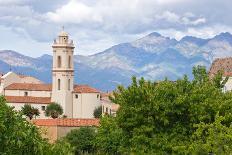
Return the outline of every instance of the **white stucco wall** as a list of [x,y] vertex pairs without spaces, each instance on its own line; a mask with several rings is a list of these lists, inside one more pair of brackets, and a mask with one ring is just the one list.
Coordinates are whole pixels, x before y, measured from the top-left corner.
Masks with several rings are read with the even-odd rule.
[[[96,108],[100,106],[101,106],[100,99],[100,94],[98,93],[73,93],[73,117],[76,118],[94,118],[93,113],[95,109]],[[78,95],[78,98],[76,98],[76,95]]]
[[27,76],[22,78],[21,77],[20,83],[31,83],[38,84],[42,84],[43,82],[33,77]]
[[[42,110],[42,106],[45,106],[46,109],[47,104],[29,104],[33,107],[39,109],[40,114],[41,115],[35,118],[49,118],[47,117],[46,117],[44,111]],[[14,108],[14,110],[19,111],[20,111],[25,104],[26,103],[8,103],[9,106],[13,106]]]
[[[232,89],[232,77],[229,77],[228,80],[225,85],[223,89],[224,92],[229,91],[231,91]],[[223,77],[223,81],[225,78],[226,77]]]
[[36,91],[20,90],[5,90],[4,93],[5,96],[24,96],[24,93],[27,92],[28,92],[28,96],[39,97],[51,97],[51,91]]
[[102,113],[105,114],[106,113],[113,116],[116,116],[116,113],[119,107],[119,105],[115,104],[108,100],[101,100],[102,109]]

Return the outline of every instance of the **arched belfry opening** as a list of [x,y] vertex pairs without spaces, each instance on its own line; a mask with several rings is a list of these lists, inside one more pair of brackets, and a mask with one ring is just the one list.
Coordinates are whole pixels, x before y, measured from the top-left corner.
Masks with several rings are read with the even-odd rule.
[[68,61],[68,68],[71,68],[71,56],[69,56]]
[[57,61],[57,67],[60,68],[61,68],[61,56],[58,56]]
[[72,89],[71,88],[71,82],[69,78],[68,80],[68,90]]
[[62,80],[58,79],[58,90],[62,89],[61,88],[61,81]]

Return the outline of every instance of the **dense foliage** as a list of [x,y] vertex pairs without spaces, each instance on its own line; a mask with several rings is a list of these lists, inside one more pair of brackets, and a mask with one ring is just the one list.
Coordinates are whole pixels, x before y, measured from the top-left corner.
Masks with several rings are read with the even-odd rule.
[[94,118],[100,118],[102,114],[102,106],[98,106],[100,107],[95,108],[93,115],[94,115]]
[[51,116],[53,119],[57,118],[61,115],[63,114],[63,108],[61,107],[62,106],[56,103],[52,103],[48,105],[45,111],[45,115],[47,116]]
[[[196,67],[193,70],[194,79],[190,80],[185,76],[181,79],[174,81],[165,80],[158,82],[145,81],[142,77],[139,81],[134,77],[130,86],[126,88],[121,86],[115,91],[111,99],[115,103],[120,105],[118,112],[116,117],[106,115],[100,118],[100,125],[98,129],[88,127],[77,129],[72,131],[65,137],[54,144],[50,144],[44,139],[42,139],[37,128],[23,119],[21,115],[13,110],[5,104],[4,98],[0,98],[0,154],[68,154],[72,154],[73,148],[76,154],[173,154],[232,154],[232,92],[223,93],[222,89],[227,79],[223,80],[220,73],[212,79],[209,78],[204,67]],[[54,118],[58,117],[61,113],[59,108],[52,104],[47,107],[47,113]],[[53,116],[54,111],[59,111]]]
[[22,111],[23,115],[27,116],[30,120],[35,116],[35,117],[40,115],[40,113],[38,109],[31,106],[32,105],[25,104],[22,108],[21,113]]
[[[62,145],[58,145],[61,143],[49,144],[47,140],[42,138],[40,132],[37,127],[32,124],[22,117],[21,113],[19,113],[15,111],[10,107],[6,104],[6,99],[5,101],[4,97],[0,97],[0,154],[4,155],[21,154],[45,155],[60,154],[71,154],[72,150],[69,144],[67,143],[62,142]],[[57,152],[61,152],[62,153],[57,153]]]
[[127,88],[120,86],[111,99],[115,103],[120,105],[116,118],[102,118],[97,137],[97,147],[110,154],[118,153],[153,154],[206,154],[210,153],[219,154],[227,154],[232,153],[232,129],[231,125],[232,117],[232,94],[229,92],[223,93],[221,89],[223,85],[221,74],[210,80],[204,67],[197,67],[193,69],[194,80],[190,80],[186,77],[176,81],[172,81],[166,80],[158,82],[145,81],[142,77],[139,81],[134,77],[131,85]]
[[75,129],[71,131],[71,132],[67,134],[66,138],[67,142],[69,142],[74,149],[75,150],[75,154],[80,154],[93,153],[95,150],[94,146],[94,142],[96,134],[96,129],[89,127],[83,127],[79,129]]

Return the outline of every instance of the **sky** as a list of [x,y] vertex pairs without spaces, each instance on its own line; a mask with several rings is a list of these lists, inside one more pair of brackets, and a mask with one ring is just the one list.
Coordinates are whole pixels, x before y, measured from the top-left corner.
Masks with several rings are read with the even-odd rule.
[[157,32],[161,34],[178,40],[187,35],[205,38],[210,38],[222,32],[228,32],[232,33],[232,25],[231,0],[0,0],[0,50],[13,50],[32,57],[37,57],[43,54],[52,54],[51,44],[61,30],[63,25],[70,36],[74,41],[76,47],[75,54],[85,55],[89,55],[103,51],[108,48],[119,43],[130,42],[140,38],[152,32]]

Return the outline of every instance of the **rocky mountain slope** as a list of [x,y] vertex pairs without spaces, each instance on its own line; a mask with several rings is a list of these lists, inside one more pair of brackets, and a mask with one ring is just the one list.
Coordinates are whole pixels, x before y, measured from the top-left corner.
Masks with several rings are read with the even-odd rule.
[[[210,39],[203,39],[190,36],[186,36],[179,41],[161,35],[157,33],[152,33],[144,37],[129,43],[123,43],[112,47],[100,53],[88,56],[75,55],[75,81],[78,83],[88,84],[104,91],[113,90],[118,84],[127,85],[130,83],[131,76],[144,77],[151,80],[160,80],[166,77],[173,80],[182,77],[185,73],[191,77],[191,71],[193,66],[198,65],[205,65],[208,69],[215,58],[227,57],[232,56],[232,35],[229,33],[222,33]],[[6,72],[10,70],[10,69],[18,73],[34,76],[46,82],[51,82],[51,68],[52,58],[50,55],[46,55],[36,58],[28,57],[13,51],[5,50],[0,52],[0,71]]]

